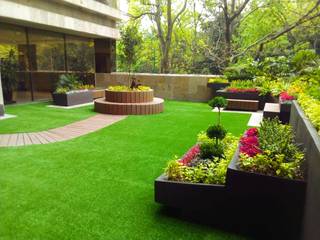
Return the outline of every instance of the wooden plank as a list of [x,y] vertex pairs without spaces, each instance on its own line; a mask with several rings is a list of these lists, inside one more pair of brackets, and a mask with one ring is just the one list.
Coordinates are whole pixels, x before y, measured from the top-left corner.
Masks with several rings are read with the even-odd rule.
[[1,135],[0,136],[0,146],[8,146],[8,143],[10,138],[10,134],[3,134]]
[[25,133],[23,135],[24,140],[24,144],[27,145],[31,145],[32,143],[31,138],[30,140],[29,134]]
[[8,144],[8,146],[17,146],[17,144],[18,134],[11,134],[10,137]]

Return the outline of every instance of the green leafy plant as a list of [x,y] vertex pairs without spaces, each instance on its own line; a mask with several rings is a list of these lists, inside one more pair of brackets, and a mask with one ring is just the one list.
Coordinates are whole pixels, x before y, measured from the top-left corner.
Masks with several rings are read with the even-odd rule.
[[62,91],[62,89],[67,91],[65,92],[78,89],[79,83],[80,85],[79,79],[78,77],[72,74],[64,74],[62,75],[61,75],[58,81],[56,87],[56,91],[54,92],[57,92],[57,90]]
[[[218,184],[225,184],[226,174],[227,168],[231,160],[238,145],[238,138],[231,135],[232,134],[228,134],[221,142],[221,148],[223,148],[225,153],[225,158],[215,158],[209,161],[199,159],[194,163],[190,166],[184,165],[175,159],[170,161],[167,166],[165,172],[169,180],[178,181],[182,181],[195,183]],[[198,144],[213,144],[213,140],[208,137],[205,132],[201,132],[198,136]]]
[[9,102],[8,103],[12,102],[13,98],[13,91],[14,89],[17,85],[17,80],[16,76],[18,69],[18,63],[16,55],[14,50],[10,49],[7,56],[6,57],[1,59],[1,73],[3,92],[5,102]]
[[119,85],[117,86],[110,86],[106,89],[112,91],[120,91],[118,92],[125,91],[131,91],[129,92],[136,91],[148,91],[152,89],[150,87],[141,85],[135,88],[131,88],[127,86],[123,85]]
[[218,108],[218,124],[220,124],[221,120],[221,108],[225,108],[227,105],[227,100],[225,98],[221,97],[216,97],[211,100],[210,100],[208,104],[214,109],[214,108]]
[[215,78],[212,78],[208,80],[208,83],[229,83],[228,79],[219,77]]
[[209,126],[209,127],[206,132],[208,137],[212,139],[215,139],[217,143],[219,139],[220,140],[224,139],[227,133],[227,132],[222,125],[216,124],[218,125],[213,125]]
[[[262,122],[258,132],[258,142],[259,152],[253,156],[245,153],[241,153],[239,159],[239,167],[246,171],[259,173],[263,174],[288,178],[293,179],[299,179],[303,178],[301,166],[304,159],[304,155],[302,151],[300,151],[294,141],[294,136],[292,129],[289,125],[282,125],[278,119],[267,119]],[[252,137],[252,141],[256,139],[256,137]],[[248,143],[250,143],[250,138],[248,138]]]

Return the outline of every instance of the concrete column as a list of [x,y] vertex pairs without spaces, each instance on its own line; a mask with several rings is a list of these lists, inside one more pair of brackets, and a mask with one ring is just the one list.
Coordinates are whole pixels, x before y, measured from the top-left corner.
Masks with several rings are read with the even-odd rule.
[[95,67],[96,73],[110,73],[115,70],[115,40],[111,39],[96,39],[94,40],[95,54]]
[[[2,89],[1,74],[1,70],[0,72],[0,116],[4,115],[4,106],[3,93]],[[0,67],[1,65],[1,60],[0,62]]]

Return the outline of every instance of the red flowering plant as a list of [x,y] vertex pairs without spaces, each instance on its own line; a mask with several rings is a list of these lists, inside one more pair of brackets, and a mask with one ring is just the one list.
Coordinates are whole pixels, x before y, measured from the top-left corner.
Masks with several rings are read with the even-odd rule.
[[197,144],[190,149],[189,150],[179,161],[181,163],[186,166],[194,159],[200,154],[200,146]]
[[239,88],[229,87],[228,89],[227,87],[227,92],[238,93],[257,93],[260,91],[256,88]]
[[286,92],[281,92],[279,96],[280,102],[282,103],[286,103],[290,102],[295,99],[295,97],[291,95],[290,95]]
[[246,131],[244,136],[240,139],[240,153],[245,154],[251,157],[253,157],[257,155],[259,153],[261,153],[261,151],[259,147],[258,134],[258,129],[256,128],[251,128]]

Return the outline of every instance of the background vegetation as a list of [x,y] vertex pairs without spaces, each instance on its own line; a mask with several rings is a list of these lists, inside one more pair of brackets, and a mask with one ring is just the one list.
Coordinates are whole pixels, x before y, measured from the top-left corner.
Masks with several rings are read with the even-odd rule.
[[[131,33],[131,39],[136,42],[136,57],[134,62],[130,64],[133,71],[137,72],[188,73],[210,73],[214,74],[221,73],[229,65],[239,65],[254,60],[258,62],[268,57],[280,57],[291,58],[297,51],[309,49],[319,54],[320,48],[320,43],[318,27],[320,22],[320,0],[185,0],[129,0],[129,20],[123,23],[123,29],[125,29],[126,36]],[[128,71],[128,67],[123,56],[127,55],[123,52],[128,42],[122,40],[118,44],[117,49],[118,57],[117,61],[118,71]],[[130,27],[134,29],[129,31]]]

